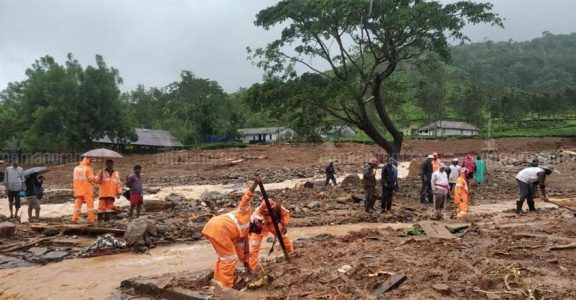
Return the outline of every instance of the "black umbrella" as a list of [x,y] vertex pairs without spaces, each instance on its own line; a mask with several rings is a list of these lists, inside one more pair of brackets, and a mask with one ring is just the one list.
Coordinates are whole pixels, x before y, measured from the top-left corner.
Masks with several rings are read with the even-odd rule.
[[49,171],[48,168],[44,167],[35,167],[27,169],[23,172],[23,176],[26,177],[28,177],[34,174],[41,174],[45,173]]

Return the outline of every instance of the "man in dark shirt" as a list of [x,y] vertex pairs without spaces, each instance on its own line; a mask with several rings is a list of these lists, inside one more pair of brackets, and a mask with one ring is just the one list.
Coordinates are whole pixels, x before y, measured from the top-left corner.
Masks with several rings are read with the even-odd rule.
[[141,165],[137,165],[133,167],[134,173],[127,177],[126,186],[130,189],[130,205],[129,218],[132,218],[134,208],[136,208],[136,217],[138,218],[140,215],[141,209],[143,202],[143,188],[141,179],[140,175],[141,171]]
[[331,161],[326,169],[326,176],[325,185],[326,187],[329,183],[331,179],[335,187],[337,184],[335,176],[335,171],[333,163]]
[[378,165],[378,160],[375,158],[371,158],[369,162],[365,167],[363,173],[363,181],[365,193],[365,209],[368,213],[370,210],[374,210],[374,206],[376,198],[376,170],[375,170]]
[[433,203],[433,197],[431,185],[431,179],[433,171],[432,160],[435,158],[431,155],[428,155],[427,160],[424,161],[421,166],[421,171],[420,176],[422,184],[420,195],[420,202],[424,204],[427,197],[429,203]]
[[381,182],[382,186],[381,209],[382,212],[389,211],[391,210],[393,196],[394,190],[396,186],[396,177],[394,167],[390,158],[385,165],[382,170],[382,175]]

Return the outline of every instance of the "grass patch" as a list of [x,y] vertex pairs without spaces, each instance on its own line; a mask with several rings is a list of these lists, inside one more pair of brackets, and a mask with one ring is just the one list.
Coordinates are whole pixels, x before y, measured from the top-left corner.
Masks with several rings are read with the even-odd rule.
[[247,146],[246,144],[239,142],[231,142],[227,143],[214,143],[204,144],[200,145],[200,149],[205,150],[213,150],[231,148],[246,148]]

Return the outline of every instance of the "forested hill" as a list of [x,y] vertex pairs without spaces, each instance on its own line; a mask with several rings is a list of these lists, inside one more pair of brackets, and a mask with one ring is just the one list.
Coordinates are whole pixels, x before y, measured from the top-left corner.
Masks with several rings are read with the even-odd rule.
[[471,74],[477,72],[482,83],[493,88],[517,88],[536,93],[546,92],[554,93],[567,87],[576,87],[576,33],[565,35],[556,35],[545,32],[542,37],[523,42],[495,42],[489,41],[481,43],[469,44],[452,47],[450,64]]

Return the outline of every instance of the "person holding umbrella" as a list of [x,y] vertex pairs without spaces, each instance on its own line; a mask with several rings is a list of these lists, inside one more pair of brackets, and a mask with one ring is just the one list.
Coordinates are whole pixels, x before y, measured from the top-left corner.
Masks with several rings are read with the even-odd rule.
[[75,201],[74,210],[72,220],[73,223],[78,223],[82,205],[85,202],[87,206],[88,214],[88,221],[93,224],[96,220],[94,208],[93,188],[94,176],[92,165],[92,158],[85,155],[79,165],[74,168],[73,175],[73,186]]
[[32,215],[32,211],[35,210],[35,220],[39,220],[39,215],[41,208],[40,204],[40,200],[43,196],[43,187],[44,177],[39,175],[38,173],[33,173],[25,179],[26,190],[25,193],[27,198],[28,208],[28,219],[30,223],[33,220]]
[[106,168],[101,170],[96,174],[95,183],[99,185],[99,191],[98,198],[99,202],[98,209],[98,220],[108,222],[110,219],[110,215],[114,209],[114,200],[120,198],[121,192],[121,183],[119,173],[114,170],[114,161],[109,159],[106,162]]

